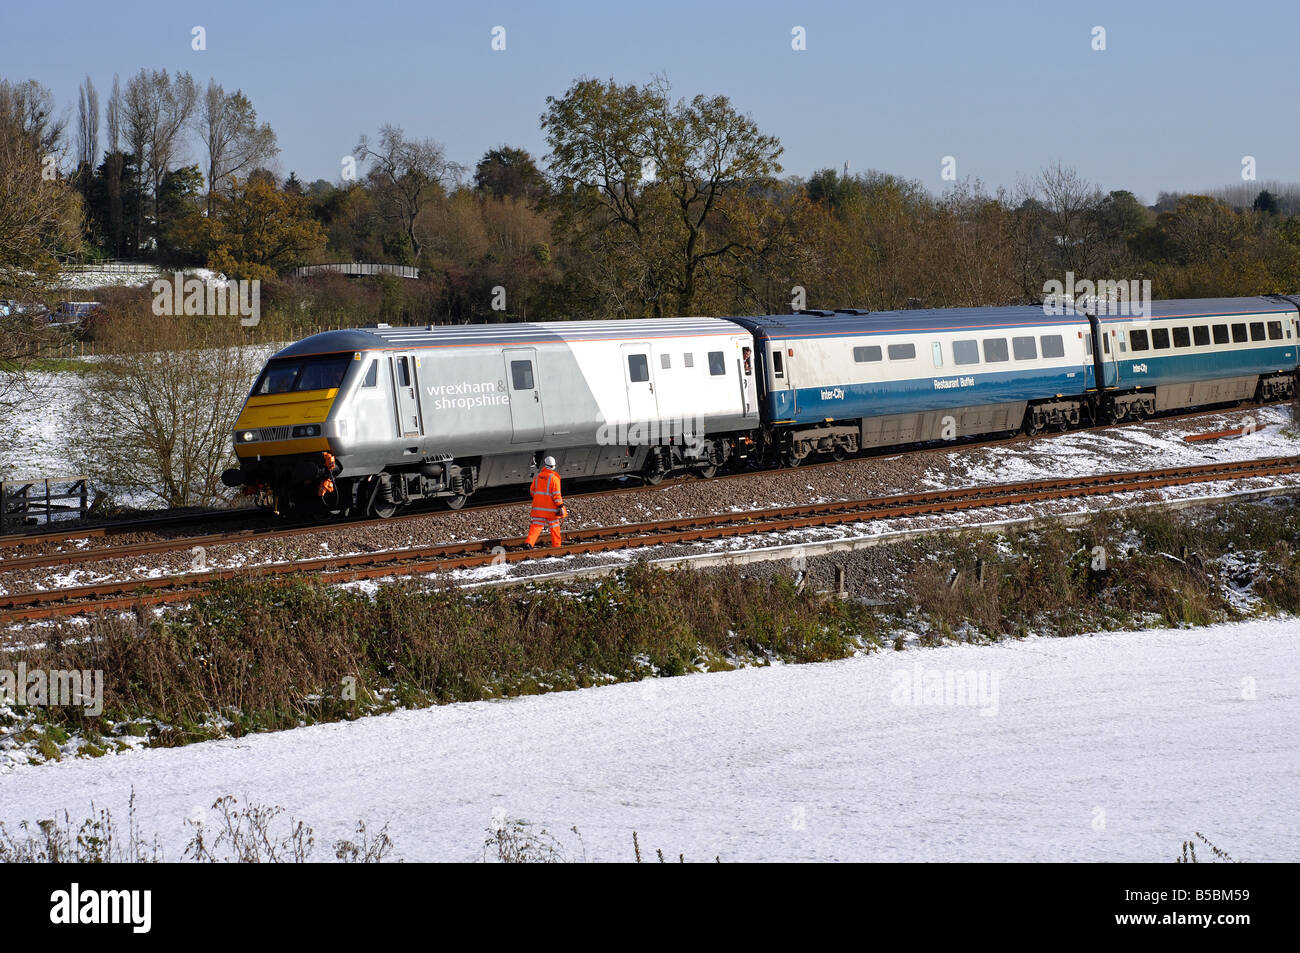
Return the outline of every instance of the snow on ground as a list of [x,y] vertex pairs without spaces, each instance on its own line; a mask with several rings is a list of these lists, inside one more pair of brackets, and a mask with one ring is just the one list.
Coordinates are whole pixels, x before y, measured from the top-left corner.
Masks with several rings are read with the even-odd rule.
[[[1168,422],[1154,421],[1044,437],[1031,441],[980,448],[957,448],[937,460],[925,477],[926,488],[936,489],[974,483],[1006,483],[1154,468],[1192,466],[1210,463],[1295,455],[1300,452],[1300,442],[1292,430],[1291,408],[1283,405],[1234,410]],[[1241,437],[1189,443],[1182,438],[1186,435],[1211,432],[1240,426],[1253,419],[1256,431]]]
[[[399,857],[409,860],[477,860],[494,819],[521,819],[577,849],[568,827],[578,825],[590,860],[630,861],[635,829],[647,854],[657,847],[690,860],[1169,861],[1196,830],[1242,861],[1295,860],[1300,856],[1300,658],[1297,620],[1271,620],[1223,626],[877,653],[839,662],[696,675],[501,701],[453,705],[239,739],[15,769],[0,776],[0,818],[8,827],[64,809],[88,817],[91,802],[125,820],[132,787],[143,830],[160,835],[167,857],[179,860],[186,838],[185,818],[202,815],[219,795],[278,805],[311,825],[322,848],[350,834],[357,819],[389,827]],[[933,681],[969,673],[983,686],[969,704],[927,702]]]

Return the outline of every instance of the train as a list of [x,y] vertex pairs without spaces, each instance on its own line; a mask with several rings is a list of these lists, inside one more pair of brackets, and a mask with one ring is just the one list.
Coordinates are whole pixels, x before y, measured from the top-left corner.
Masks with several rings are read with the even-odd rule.
[[632,476],[652,484],[678,472],[710,477],[726,467],[797,466],[807,459],[840,459],[872,449],[1147,418],[1167,411],[1293,397],[1297,388],[1300,297],[1274,296],[1151,302],[1138,314],[1106,314],[1106,308],[1023,306],[871,312],[859,309],[809,310],[777,315],[408,327],[372,326],[314,334],[273,354],[254,382],[232,433],[238,464],[222,478],[280,512],[387,517],[415,501],[437,499],[455,510],[481,489],[528,484],[545,455],[554,457],[561,477],[578,480]]

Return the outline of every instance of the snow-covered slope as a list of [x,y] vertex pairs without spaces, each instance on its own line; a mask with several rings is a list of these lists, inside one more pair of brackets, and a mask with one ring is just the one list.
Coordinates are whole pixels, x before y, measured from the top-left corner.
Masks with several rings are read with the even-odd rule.
[[[1300,782],[1300,623],[1283,620],[1215,627],[884,653],[841,662],[690,676],[489,703],[463,704],[214,743],[12,770],[0,778],[0,819],[9,826],[65,808],[86,817],[91,801],[123,818],[133,786],[144,831],[161,835],[168,857],[180,859],[187,817],[199,815],[222,793],[282,806],[311,825],[322,845],[347,836],[358,818],[390,827],[397,855],[409,860],[476,860],[493,818],[517,818],[561,834],[577,824],[591,860],[630,860],[633,828],[644,846],[695,860],[1173,860],[1181,841],[1199,831],[1241,860],[1296,860],[1300,855],[1300,823],[1295,808]],[[924,703],[933,680],[971,671],[983,689],[972,704]]]

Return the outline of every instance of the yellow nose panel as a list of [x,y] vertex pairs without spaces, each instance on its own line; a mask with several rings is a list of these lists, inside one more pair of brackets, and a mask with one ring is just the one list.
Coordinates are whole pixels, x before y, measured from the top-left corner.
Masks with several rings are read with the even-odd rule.
[[316,423],[324,421],[338,392],[337,389],[296,392],[285,394],[252,396],[248,399],[236,425],[237,429],[282,426],[287,424]]

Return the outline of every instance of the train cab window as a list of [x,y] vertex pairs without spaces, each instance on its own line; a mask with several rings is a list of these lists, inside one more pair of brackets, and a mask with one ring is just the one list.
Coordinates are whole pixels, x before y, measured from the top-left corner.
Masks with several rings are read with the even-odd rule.
[[1212,329],[1213,335],[1213,340],[1216,345],[1229,343],[1230,338],[1227,324],[1215,324]]
[[299,391],[332,389],[340,386],[354,360],[352,354],[322,357],[277,359],[269,362],[254,386],[253,393],[257,395],[268,395]]
[[649,381],[648,359],[646,354],[631,354],[627,357],[629,373],[629,380],[634,383]]
[[397,369],[399,386],[403,387],[407,387],[411,386],[411,381],[407,357],[399,357],[397,360]]
[[1151,334],[1153,347],[1158,350],[1170,348],[1170,337],[1168,328],[1151,328]]
[[983,355],[986,363],[1005,362],[1009,360],[1009,353],[1006,339],[1002,338],[983,339]]
[[858,346],[853,348],[854,361],[857,363],[863,363],[878,362],[882,360],[882,350],[880,346]]
[[708,353],[709,371],[711,376],[721,376],[725,375],[725,360],[723,351],[712,351]]
[[1270,321],[1268,324],[1268,336],[1270,340],[1279,340],[1283,338],[1282,323],[1279,321]]
[[1140,330],[1134,329],[1129,332],[1129,342],[1131,350],[1136,351],[1145,351],[1149,349],[1148,334],[1146,330]]
[[1250,335],[1252,341],[1258,341],[1265,340],[1266,336],[1265,331],[1265,326],[1263,322],[1250,322]]
[[1174,346],[1179,348],[1191,346],[1190,332],[1187,326],[1173,327],[1173,342]]
[[955,340],[952,345],[954,364],[959,365],[967,365],[979,363],[979,350],[977,340]]
[[372,388],[377,386],[378,376],[378,359],[371,361],[361,386],[365,388]]
[[892,344],[887,346],[888,356],[891,361],[911,360],[916,358],[916,352],[915,345],[911,343],[904,344]]
[[1231,326],[1233,343],[1241,343],[1248,341],[1247,327],[1245,323],[1236,323]]
[[694,368],[694,357],[693,353],[687,352],[683,354],[683,366],[686,368]]
[[1016,361],[1035,360],[1038,356],[1036,339],[1032,336],[1024,336],[1022,337],[1013,337],[1012,342],[1013,355]]
[[671,369],[671,357],[669,353],[661,354],[661,369]]
[[1063,336],[1059,335],[1045,335],[1040,337],[1040,343],[1042,356],[1046,359],[1059,358],[1064,356]]
[[515,360],[510,363],[513,390],[532,390],[534,386],[533,366],[531,360]]
[[1208,346],[1210,342],[1210,332],[1208,327],[1204,326],[1194,326],[1192,329],[1194,345],[1198,347]]

